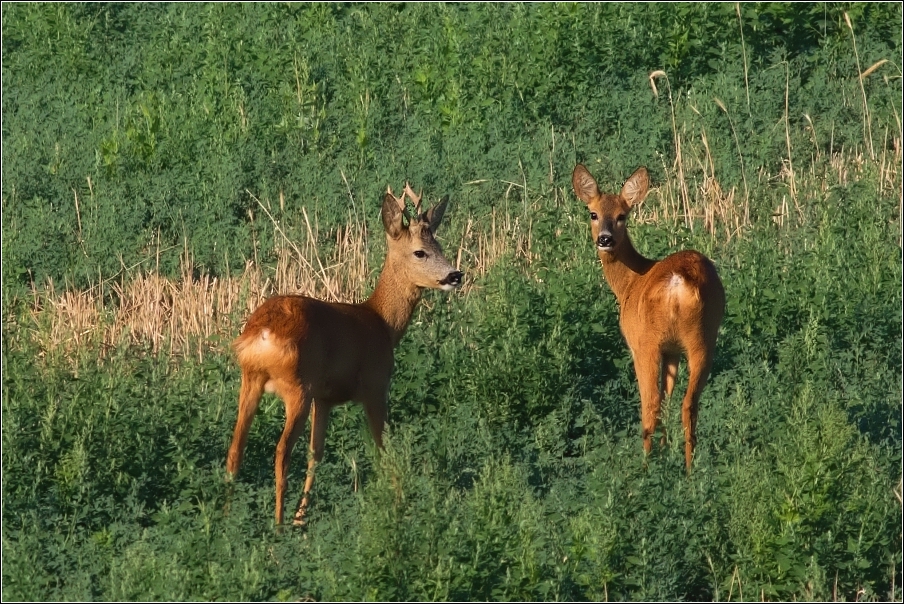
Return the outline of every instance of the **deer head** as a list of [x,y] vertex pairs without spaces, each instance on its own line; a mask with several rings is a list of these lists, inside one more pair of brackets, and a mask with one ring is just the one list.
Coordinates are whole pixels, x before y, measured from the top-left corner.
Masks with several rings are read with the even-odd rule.
[[[395,197],[390,187],[385,194],[382,209],[382,219],[387,237],[388,250],[387,255],[387,264],[392,263],[398,272],[403,272],[408,281],[421,288],[429,288],[451,290],[461,285],[463,273],[456,270],[445,257],[435,238],[435,234],[443,218],[449,197],[444,197],[439,203],[423,213],[420,212],[421,195],[416,195],[407,183],[405,189],[400,197]],[[410,197],[415,207],[415,213],[412,217],[406,209],[405,200],[406,195]]]
[[648,173],[645,167],[638,168],[625,183],[618,195],[604,194],[599,191],[597,183],[584,165],[578,164],[573,171],[572,184],[576,194],[587,206],[590,213],[592,235],[599,251],[610,253],[615,253],[627,238],[627,219],[630,209],[645,198],[649,187]]

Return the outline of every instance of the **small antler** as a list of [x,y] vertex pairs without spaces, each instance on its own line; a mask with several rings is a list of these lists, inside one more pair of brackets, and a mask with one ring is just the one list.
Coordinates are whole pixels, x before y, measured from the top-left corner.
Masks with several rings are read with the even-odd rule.
[[407,181],[405,187],[403,196],[407,194],[415,205],[415,214],[419,216],[420,214],[420,207],[422,196],[423,190],[421,190],[421,194],[416,195],[412,189]]
[[400,209],[404,210],[405,208],[404,195],[404,191],[401,197],[396,197],[392,191],[391,186],[387,186],[387,192],[399,205]]
[[411,221],[411,217],[408,212],[406,207],[405,200],[405,196],[406,192],[404,190],[400,197],[396,197],[393,193],[389,185],[387,188],[387,193],[396,201],[406,220],[409,222]]

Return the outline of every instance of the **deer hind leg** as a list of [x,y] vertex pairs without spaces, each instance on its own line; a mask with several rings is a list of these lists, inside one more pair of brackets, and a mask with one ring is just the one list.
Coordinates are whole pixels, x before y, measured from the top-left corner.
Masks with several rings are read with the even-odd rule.
[[227,479],[231,480],[236,476],[242,463],[244,451],[247,443],[247,436],[264,390],[264,386],[267,380],[266,374],[258,372],[243,372],[241,382],[238,415],[231,444],[227,456]]
[[682,418],[685,440],[685,453],[686,471],[690,473],[692,460],[696,442],[696,430],[699,407],[699,400],[708,379],[713,357],[705,352],[705,348],[700,347],[694,352],[688,351],[688,369],[689,375],[687,391],[682,403]]
[[285,493],[287,486],[287,475],[292,451],[305,425],[311,404],[311,397],[302,387],[294,385],[279,393],[284,399],[286,410],[286,423],[276,450],[275,464],[276,484],[276,525],[282,524],[283,520]]
[[[667,352],[663,353],[661,367],[661,381],[660,390],[662,398],[670,400],[673,392],[677,375],[680,359],[680,354]],[[662,432],[662,436],[660,442],[660,446],[664,447],[667,442],[667,433],[664,424],[661,428]]]
[[661,389],[665,398],[671,397],[674,387],[680,361],[680,354],[676,353],[664,353],[662,358]]
[[662,398],[660,388],[660,378],[659,373],[662,360],[659,350],[638,352],[634,356],[635,371],[639,387],[641,402],[641,416],[643,445],[645,453],[649,454],[652,449],[651,439],[658,425]]
[[328,405],[314,401],[312,407],[312,424],[307,474],[302,497],[296,509],[293,521],[294,525],[303,525],[307,507],[309,503],[309,495],[313,484],[316,465],[322,461],[325,448],[325,438],[330,410]]

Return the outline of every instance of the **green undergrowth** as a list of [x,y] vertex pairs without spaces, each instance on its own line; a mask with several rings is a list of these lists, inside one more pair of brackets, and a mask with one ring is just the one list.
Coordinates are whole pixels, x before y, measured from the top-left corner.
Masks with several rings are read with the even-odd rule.
[[[273,5],[3,4],[2,596],[6,600],[901,600],[902,284],[900,203],[900,4],[614,4],[466,5],[427,3]],[[90,346],[66,356],[37,345],[29,288],[52,280],[75,289],[150,267],[179,278],[180,255],[190,251],[199,273],[225,277],[254,257],[267,271],[282,233],[294,241],[306,237],[305,207],[328,241],[336,225],[366,220],[370,259],[380,256],[379,194],[408,180],[431,199],[447,193],[453,199],[439,238],[451,256],[469,227],[491,226],[512,248],[477,275],[463,254],[467,292],[427,292],[396,355],[386,448],[376,452],[360,406],[334,409],[305,529],[274,527],[273,453],[285,420],[281,401],[267,394],[254,421],[240,477],[227,485],[224,464],[236,412],[240,374],[224,340],[201,343],[201,360],[127,344],[103,350]],[[663,421],[669,440],[645,459],[641,448],[638,392],[614,297],[604,283],[582,205],[570,193],[570,170],[585,161],[607,191],[615,191],[637,165],[649,165],[655,189],[630,231],[639,250],[652,258],[693,247],[715,260],[728,300],[713,372],[702,399],[693,472],[685,476],[678,395],[664,406]],[[291,464],[289,502],[299,497],[305,474],[303,438]],[[693,221],[680,215],[682,185]],[[683,393],[687,375],[682,367],[675,394]],[[277,231],[255,199],[280,222]]]

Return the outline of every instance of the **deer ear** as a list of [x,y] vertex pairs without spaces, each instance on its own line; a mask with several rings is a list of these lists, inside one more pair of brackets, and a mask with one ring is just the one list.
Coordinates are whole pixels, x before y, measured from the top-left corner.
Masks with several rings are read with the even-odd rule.
[[431,231],[435,234],[444,216],[448,202],[448,196],[444,196],[438,204],[431,208],[423,214],[423,218],[428,224]]
[[403,231],[402,212],[397,200],[388,192],[384,197],[381,214],[385,232],[393,239],[398,239],[401,235]]
[[649,176],[646,168],[641,166],[633,173],[625,183],[621,191],[621,197],[632,207],[643,200],[647,195],[649,187]]
[[597,183],[587,169],[583,164],[577,164],[573,171],[572,182],[573,188],[578,198],[582,200],[586,205],[599,195],[599,191]]

